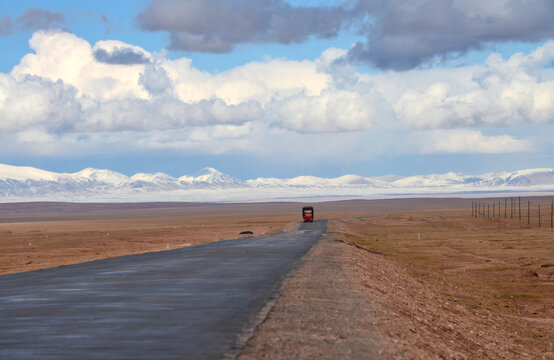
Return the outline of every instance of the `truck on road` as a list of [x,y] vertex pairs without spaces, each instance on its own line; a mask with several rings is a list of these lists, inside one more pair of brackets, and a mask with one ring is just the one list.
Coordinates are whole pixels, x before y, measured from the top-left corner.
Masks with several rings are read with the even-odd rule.
[[302,209],[302,214],[304,222],[313,222],[314,218],[314,211],[312,206],[304,206]]

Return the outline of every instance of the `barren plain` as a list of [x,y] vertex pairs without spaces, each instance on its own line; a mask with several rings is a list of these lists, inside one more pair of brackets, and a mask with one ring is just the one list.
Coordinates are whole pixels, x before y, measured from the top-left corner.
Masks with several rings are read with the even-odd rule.
[[[230,204],[192,203],[125,203],[121,204],[83,203],[44,203],[14,203],[0,204],[0,275],[133,254],[164,250],[210,242],[238,238],[241,231],[252,231],[254,236],[268,234],[296,227],[301,218],[300,211],[302,204],[289,202]],[[432,208],[444,204],[443,200],[409,200],[403,201],[392,200],[388,201],[343,201],[322,203],[317,206],[318,218],[338,218],[355,214],[362,214],[380,209],[393,211],[406,207]],[[456,206],[467,206],[467,200],[456,200]]]
[[[403,199],[369,201],[340,201],[315,204],[316,219],[328,219],[328,232],[309,253],[302,264],[285,283],[281,295],[263,323],[257,328],[239,358],[248,359],[310,358],[533,359],[554,359],[554,235],[549,226],[547,212],[542,229],[518,219],[481,217],[471,217],[471,199]],[[0,204],[0,273],[5,274],[129,254],[170,249],[238,237],[240,232],[249,230],[258,235],[295,228],[300,220],[301,203],[232,204],[87,204]],[[533,198],[548,204],[551,198]]]

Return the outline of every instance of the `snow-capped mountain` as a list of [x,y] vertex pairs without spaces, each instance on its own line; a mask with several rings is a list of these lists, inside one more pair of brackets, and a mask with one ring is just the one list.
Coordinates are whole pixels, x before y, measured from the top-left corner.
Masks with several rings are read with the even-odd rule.
[[117,186],[129,180],[129,177],[114,171],[103,169],[87,168],[83,170],[73,174],[66,174],[77,178],[81,178],[86,179],[90,181],[95,181],[116,186]]
[[226,187],[241,186],[245,184],[241,180],[234,178],[215,169],[207,167],[194,174],[194,176],[183,176],[178,179],[182,182],[180,183],[188,184],[199,187]]
[[178,189],[182,186],[177,179],[166,174],[158,172],[159,173],[138,173],[132,176],[125,181],[120,184],[122,186],[126,188],[132,189],[161,190],[171,190]]
[[326,178],[311,176],[303,176],[282,179],[276,178],[260,178],[243,181],[211,168],[204,168],[192,176],[186,175],[176,178],[163,173],[140,173],[129,176],[110,170],[88,168],[75,173],[56,173],[30,167],[23,167],[0,164],[0,202],[45,200],[84,201],[235,201],[302,198],[309,196],[321,198],[338,196],[363,198],[384,196],[389,197],[401,194],[428,195],[466,193],[488,193],[502,191],[527,191],[554,192],[554,168],[520,170],[512,172],[492,173],[476,176],[450,172],[443,174],[420,175],[403,177],[394,175],[375,177],[365,177],[351,174],[333,178]]
[[17,166],[13,166],[2,164],[0,164],[0,180],[15,180],[19,181],[34,180],[42,181],[40,180],[53,181],[58,180],[61,174],[56,173],[38,169],[31,167]]
[[376,185],[374,180],[372,178],[368,178],[356,175],[345,175],[335,178],[324,178],[312,176],[301,176],[287,179],[269,178],[259,178],[252,180],[247,180],[246,184],[256,187],[332,187],[355,186],[369,186]]
[[549,185],[553,185],[552,179],[554,179],[554,169],[546,168],[540,169],[531,169],[512,172],[507,172],[496,174],[490,174],[490,176],[480,181],[483,185],[494,186],[510,185],[511,186],[528,186]]

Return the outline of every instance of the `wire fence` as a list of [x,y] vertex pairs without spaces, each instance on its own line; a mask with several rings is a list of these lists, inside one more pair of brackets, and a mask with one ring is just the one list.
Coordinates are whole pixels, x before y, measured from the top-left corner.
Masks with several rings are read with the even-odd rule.
[[505,220],[514,220],[531,227],[545,228],[554,229],[554,199],[549,201],[544,199],[539,200],[523,199],[520,197],[507,197],[503,199],[488,199],[481,201],[472,201],[472,205],[471,216],[480,219]]

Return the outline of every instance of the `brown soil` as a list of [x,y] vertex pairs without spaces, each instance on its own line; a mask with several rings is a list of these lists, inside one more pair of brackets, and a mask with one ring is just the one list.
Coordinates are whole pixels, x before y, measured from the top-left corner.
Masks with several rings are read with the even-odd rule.
[[[0,203],[0,275],[71,264],[99,259],[164,250],[235,238],[239,237],[241,231],[252,231],[254,236],[267,234],[295,228],[300,218],[301,203],[284,202],[231,204],[201,203],[68,203],[43,202],[39,203]],[[369,211],[419,208],[467,207],[471,202],[466,199],[404,199],[406,200],[338,201],[316,204],[316,219],[339,218],[365,214]]]
[[296,227],[298,217],[288,216],[262,217],[238,216],[182,217],[103,220],[84,220],[37,222],[24,222],[0,224],[0,275],[77,263],[113,257],[172,249],[241,237],[240,231],[252,231],[254,236],[273,233]]
[[[166,250],[247,236],[239,234],[244,231],[252,231],[254,236],[269,234],[296,228],[299,220],[302,203],[275,203],[221,204],[199,203],[142,203],[134,204],[24,203],[0,204],[0,275],[40,269],[126,255]],[[367,209],[378,204],[360,201],[345,201],[320,204],[316,218],[333,218],[361,214]]]
[[548,229],[530,229],[515,221],[496,221],[470,218],[465,210],[437,212],[400,213],[332,221],[327,236],[316,246],[285,286],[275,306],[247,344],[239,359],[337,358],[426,359],[554,359],[554,279],[554,235]]

